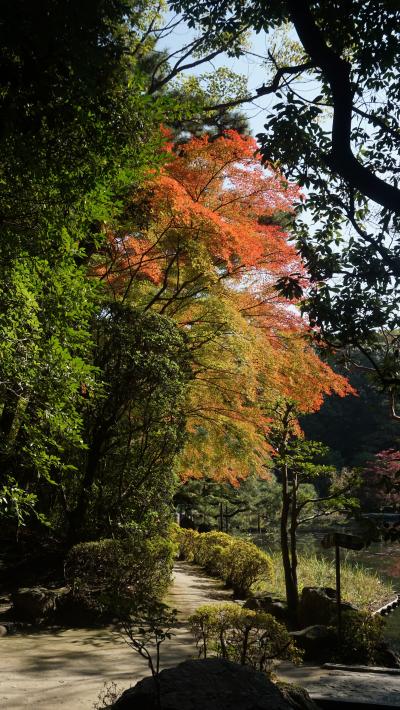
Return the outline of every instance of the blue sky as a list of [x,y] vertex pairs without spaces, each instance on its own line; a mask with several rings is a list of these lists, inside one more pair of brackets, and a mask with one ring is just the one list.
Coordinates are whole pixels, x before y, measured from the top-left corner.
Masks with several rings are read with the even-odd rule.
[[[196,69],[192,69],[188,74],[197,74],[212,73],[216,68],[225,67],[236,73],[244,75],[247,80],[250,93],[255,93],[255,89],[269,80],[266,70],[262,66],[262,60],[250,55],[243,56],[238,59],[222,54],[211,62],[203,64]],[[273,102],[272,97],[263,97],[254,105],[243,104],[240,110],[247,116],[253,135],[263,130],[264,120],[266,112]],[[173,51],[187,43],[194,34],[186,27],[179,28],[165,39],[159,42],[158,47],[162,49],[166,48]],[[264,32],[259,34],[251,33],[249,50],[261,56],[266,56],[268,48],[267,36]]]

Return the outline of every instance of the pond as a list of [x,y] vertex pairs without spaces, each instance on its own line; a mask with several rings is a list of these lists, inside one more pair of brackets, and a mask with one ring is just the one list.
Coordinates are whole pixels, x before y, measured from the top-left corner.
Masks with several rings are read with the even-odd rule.
[[[386,543],[382,541],[371,544],[368,548],[358,552],[347,550],[342,550],[342,559],[349,563],[360,564],[367,568],[375,570],[384,578],[391,581],[396,593],[400,593],[400,543]],[[299,552],[320,555],[334,560],[334,549],[324,549],[321,545],[321,540],[327,532],[305,532],[299,535],[298,542]],[[385,639],[400,652],[400,606],[386,617]],[[256,544],[264,549],[279,550],[279,541],[276,535],[258,535],[253,538]]]

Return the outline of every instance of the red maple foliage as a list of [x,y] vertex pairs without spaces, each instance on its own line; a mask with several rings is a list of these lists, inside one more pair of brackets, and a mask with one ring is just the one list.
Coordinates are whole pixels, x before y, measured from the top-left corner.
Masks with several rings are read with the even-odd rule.
[[346,381],[320,360],[306,338],[307,324],[302,321],[294,304],[279,296],[274,286],[278,279],[291,275],[304,276],[303,265],[283,226],[282,217],[294,212],[295,203],[302,198],[299,188],[270,166],[261,167],[255,140],[228,130],[223,136],[212,141],[209,136],[193,139],[166,152],[167,162],[159,173],[151,175],[144,186],[131,197],[121,228],[108,228],[108,246],[92,265],[92,274],[103,280],[116,298],[130,301],[146,310],[152,308],[174,319],[187,333],[192,352],[194,379],[187,405],[191,444],[182,458],[182,470],[191,475],[202,475],[207,467],[212,474],[233,481],[253,470],[262,471],[269,451],[268,436],[269,419],[265,414],[265,402],[280,398],[292,399],[300,413],[318,410],[325,395],[334,392],[343,396],[352,390]]
[[389,449],[377,453],[371,461],[367,463],[362,473],[363,483],[360,495],[363,506],[367,509],[374,511],[378,511],[382,508],[395,511],[400,505],[400,451],[393,449]]

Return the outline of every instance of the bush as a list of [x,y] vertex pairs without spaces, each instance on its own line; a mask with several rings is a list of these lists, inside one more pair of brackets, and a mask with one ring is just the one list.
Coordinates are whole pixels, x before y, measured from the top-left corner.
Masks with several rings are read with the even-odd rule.
[[[224,578],[224,563],[220,553],[233,544],[233,538],[227,534],[221,532],[213,531],[199,534],[195,542],[195,548],[194,561],[206,569],[211,574]],[[219,561],[216,559],[220,557]],[[218,556],[218,550],[220,554]]]
[[363,664],[367,665],[379,662],[379,646],[383,641],[383,630],[385,623],[384,619],[379,615],[374,615],[364,612],[357,612],[347,611],[342,616],[342,641],[337,653],[337,660],[344,662]]
[[236,540],[231,546],[224,551],[225,555],[224,565],[228,572],[226,579],[226,583],[234,589],[236,595],[240,598],[245,598],[249,593],[253,585],[257,582],[266,581],[272,577],[273,573],[273,567],[270,557],[253,544],[242,540]]
[[81,543],[73,547],[68,553],[65,564],[65,579],[71,588],[74,600],[101,615],[124,616],[132,606],[140,605],[147,599],[157,599],[164,593],[170,580],[175,548],[171,542],[162,538],[152,538],[145,540],[133,536],[123,540],[106,539],[94,542]]
[[270,672],[273,660],[277,658],[298,663],[301,659],[301,653],[296,647],[285,627],[268,614],[245,609],[234,603],[202,606],[188,619],[199,650],[199,655],[206,658],[212,655],[232,661],[243,665],[247,665],[259,671]]
[[175,524],[172,527],[172,536],[178,547],[178,552],[180,559],[184,559],[190,562],[194,561],[195,548],[196,540],[199,535],[198,531],[188,528],[182,528]]
[[233,587],[235,594],[239,597],[247,597],[253,584],[264,582],[270,579],[273,574],[273,569],[271,558],[254,544],[231,536],[225,533],[215,531],[201,534],[189,529],[181,529],[175,527],[175,536],[178,542],[181,556],[186,560],[195,562],[205,568],[207,572],[222,579],[227,585]]

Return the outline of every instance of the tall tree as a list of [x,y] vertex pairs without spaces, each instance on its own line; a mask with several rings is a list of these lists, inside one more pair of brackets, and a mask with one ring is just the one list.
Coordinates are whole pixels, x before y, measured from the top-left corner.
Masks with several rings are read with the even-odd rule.
[[160,115],[167,99],[152,99],[151,107],[143,94],[144,79],[137,57],[137,47],[143,56],[155,43],[142,35],[155,10],[150,2],[112,2],[80,4],[72,0],[29,4],[4,2],[0,11],[2,74],[0,81],[0,146],[2,154],[0,200],[1,275],[0,362],[0,449],[1,470],[0,489],[8,510],[23,510],[23,496],[27,491],[28,513],[43,481],[54,482],[66,465],[63,450],[82,443],[82,383],[92,391],[101,378],[91,362],[91,320],[100,303],[97,285],[86,278],[86,261],[104,239],[102,223],[116,216],[128,185],[131,191],[141,180],[151,160],[153,170],[159,160],[162,137],[159,130]]
[[62,498],[58,496],[61,519],[66,519],[70,541],[127,531],[139,526],[148,535],[155,532],[160,533],[169,518],[174,482],[174,461],[183,444],[185,427],[184,398],[187,383],[191,375],[185,334],[167,317],[154,313],[145,314],[119,304],[110,304],[96,319],[94,329],[95,341],[93,363],[102,372],[103,384],[102,393],[91,397],[90,390],[86,393],[84,416],[84,451],[70,454],[70,460],[75,463],[76,471],[74,477],[64,474],[60,479]]
[[269,424],[263,410],[266,400],[273,401],[278,395],[300,400],[300,411],[313,411],[319,407],[325,394],[334,391],[344,394],[347,390],[346,380],[321,361],[305,339],[306,328],[289,302],[277,295],[273,284],[293,273],[302,274],[303,268],[282,226],[283,216],[293,212],[293,202],[300,197],[297,187],[289,183],[270,165],[267,170],[260,165],[254,140],[230,131],[212,141],[208,135],[171,147],[170,160],[156,179],[150,179],[139,194],[134,195],[126,211],[126,222],[117,230],[109,227],[109,248],[92,261],[92,274],[108,285],[115,298],[125,303],[133,302],[146,312],[154,309],[173,318],[188,335],[191,350],[194,379],[188,398],[188,410],[190,441],[181,459],[183,472],[201,476],[207,473],[234,480],[253,471],[263,471],[269,448],[265,433]]
[[[271,47],[265,60],[271,71],[257,92],[258,96],[270,94],[276,97],[266,121],[266,130],[260,137],[263,159],[276,162],[307,191],[307,209],[312,219],[296,220],[298,244],[310,275],[310,283],[304,307],[321,334],[336,348],[350,346],[353,356],[358,348],[370,359],[371,371],[381,382],[392,399],[392,414],[397,417],[396,400],[400,382],[398,359],[398,308],[400,192],[397,185],[399,130],[399,85],[396,68],[399,60],[399,9],[396,3],[353,0],[338,2],[309,0],[276,2],[230,2],[226,1],[197,3],[190,0],[175,0],[170,5],[181,12],[190,26],[200,28],[205,35],[248,27],[267,32]],[[274,49],[273,31],[285,26],[298,37],[298,49],[293,52],[277,53]],[[298,279],[289,279],[281,286],[287,295],[299,292]]]

